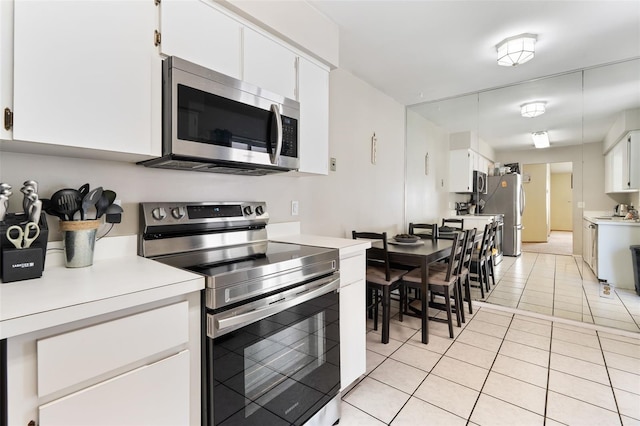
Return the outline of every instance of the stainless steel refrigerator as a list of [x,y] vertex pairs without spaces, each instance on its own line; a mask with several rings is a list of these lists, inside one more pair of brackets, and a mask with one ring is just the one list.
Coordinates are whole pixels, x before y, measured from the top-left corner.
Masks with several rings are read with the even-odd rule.
[[522,236],[522,216],[525,206],[525,198],[521,175],[516,173],[499,176],[488,176],[487,194],[479,194],[480,200],[479,205],[485,204],[481,209],[481,213],[486,214],[495,214],[504,213],[503,254],[509,256],[518,256],[521,254]]

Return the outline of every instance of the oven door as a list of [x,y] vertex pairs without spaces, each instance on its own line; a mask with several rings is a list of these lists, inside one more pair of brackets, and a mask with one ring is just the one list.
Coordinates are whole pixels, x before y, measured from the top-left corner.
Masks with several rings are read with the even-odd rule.
[[[208,425],[233,424],[280,425],[301,425],[306,423],[339,395],[340,383],[339,278],[335,274],[318,283],[302,286],[257,302],[258,306],[244,306],[222,312],[207,314],[206,363],[206,413]],[[214,339],[212,328],[216,328],[220,331]]]
[[183,157],[295,169],[299,168],[298,151],[298,136],[299,104],[295,101],[269,93],[257,87],[173,57],[164,61],[163,120],[163,155],[171,154]]

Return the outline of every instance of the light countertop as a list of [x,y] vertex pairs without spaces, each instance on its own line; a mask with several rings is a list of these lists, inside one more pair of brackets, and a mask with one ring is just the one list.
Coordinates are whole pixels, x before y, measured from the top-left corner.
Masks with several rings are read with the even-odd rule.
[[620,217],[613,217],[607,218],[607,216],[584,216],[584,219],[589,221],[600,226],[600,225],[623,226],[629,226],[640,227],[640,221],[636,220],[627,220]]
[[69,322],[88,318],[98,315],[193,292],[204,288],[204,278],[199,275],[168,266],[152,260],[140,257],[128,251],[118,257],[95,258],[92,266],[81,268],[68,268],[53,261],[49,262],[49,252],[47,256],[47,262],[42,278],[8,283],[0,283],[0,339],[10,337]]
[[356,240],[344,238],[331,237],[302,234],[292,234],[271,238],[271,240],[278,242],[290,243],[339,249],[342,257],[347,256],[353,253],[365,250],[371,246],[370,241],[362,240]]

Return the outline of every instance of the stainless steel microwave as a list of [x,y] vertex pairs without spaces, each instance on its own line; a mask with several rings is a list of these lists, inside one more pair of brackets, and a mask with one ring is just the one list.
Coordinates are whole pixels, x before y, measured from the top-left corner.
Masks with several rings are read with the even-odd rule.
[[163,128],[162,132],[163,152],[162,157],[141,162],[144,166],[206,172],[259,175],[290,171],[299,169],[299,133],[300,107],[298,102],[181,59],[177,57],[169,57],[163,61]]

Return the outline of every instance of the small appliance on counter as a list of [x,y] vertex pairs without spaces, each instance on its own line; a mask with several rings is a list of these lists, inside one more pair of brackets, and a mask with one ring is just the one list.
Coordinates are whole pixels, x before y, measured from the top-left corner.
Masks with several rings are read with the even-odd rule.
[[[623,217],[625,217],[629,212],[629,206],[625,204],[617,204],[614,208],[614,216]],[[630,207],[633,208],[633,206]]]

